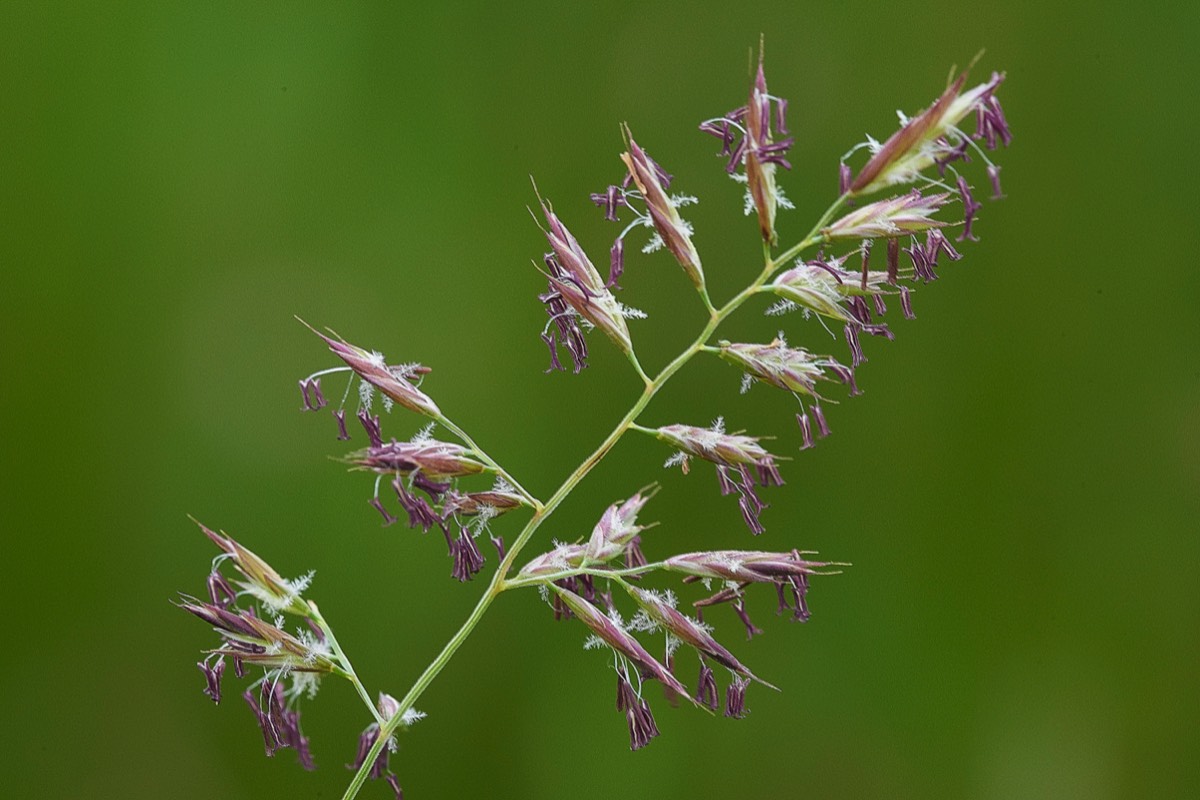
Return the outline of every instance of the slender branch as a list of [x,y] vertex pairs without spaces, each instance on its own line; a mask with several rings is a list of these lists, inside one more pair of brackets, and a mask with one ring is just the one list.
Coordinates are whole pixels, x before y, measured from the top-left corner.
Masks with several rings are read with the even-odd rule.
[[[628,430],[667,381],[703,349],[721,323],[759,290],[781,266],[820,240],[819,231],[833,216],[847,197],[841,196],[833,203],[801,241],[773,259],[764,246],[764,268],[757,278],[722,307],[710,311],[710,319],[693,343],[662,369],[646,386],[640,397],[591,455],[584,460],[544,504],[538,503],[514,481],[513,485],[534,502],[535,513],[514,541],[471,614],[438,655],[428,666],[401,701],[395,714],[383,725],[373,745],[343,796],[343,800],[353,800],[365,781],[377,757],[408,711],[472,632],[498,594],[513,584],[505,580],[517,557],[536,531],[583,479],[608,453]],[[462,430],[443,418],[439,420],[484,458],[504,476],[508,475],[487,458]]]
[[631,349],[627,354],[628,358],[645,385],[648,387],[652,384],[652,380],[645,371],[635,353]]
[[824,239],[820,232],[849,198],[851,194],[847,193],[838,197],[826,210],[805,238],[795,245],[782,253],[770,262],[777,268],[785,264],[804,250]]
[[355,671],[353,666],[338,642],[332,629],[322,616],[315,602],[308,600],[307,604],[311,619],[320,629],[344,673],[344,677],[351,681],[364,703],[371,711],[377,722],[381,725],[385,722]]
[[401,701],[397,710],[390,719],[380,724],[380,732],[344,794],[342,800],[351,800],[356,797],[380,753],[404,718],[405,712],[411,709],[416,701],[474,629],[498,593],[495,589],[499,574],[498,570],[487,590],[480,599],[471,614],[434,660],[426,668]]
[[617,569],[594,567],[586,567],[570,568],[559,572],[513,579],[504,581],[502,585],[502,591],[545,584],[580,575],[589,575],[607,578],[619,578],[629,576],[640,576],[647,572],[663,568],[666,562],[655,562],[640,566],[622,569]]
[[493,459],[461,428],[448,418],[443,415],[436,418],[439,423],[450,431],[474,451],[479,458],[500,477],[506,481],[520,493],[535,510],[542,508],[541,502],[529,492],[509,473],[497,462]]

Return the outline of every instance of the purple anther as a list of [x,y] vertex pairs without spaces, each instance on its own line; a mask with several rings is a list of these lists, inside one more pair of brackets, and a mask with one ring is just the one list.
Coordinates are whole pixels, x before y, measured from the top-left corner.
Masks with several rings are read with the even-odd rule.
[[697,702],[713,711],[717,710],[720,703],[718,689],[713,671],[707,665],[702,663],[698,680],[695,698]]
[[968,239],[978,242],[978,238],[972,234],[972,224],[976,214],[983,206],[974,199],[964,178],[960,175],[957,181],[957,187],[959,191],[964,209],[964,225],[962,233],[957,237],[957,241]]
[[744,598],[740,597],[735,602],[731,604],[733,609],[745,627],[747,632],[747,640],[751,639],[755,635],[762,634],[763,630],[754,625],[745,608],[745,602]]
[[219,704],[221,699],[221,678],[225,669],[224,656],[217,658],[214,664],[210,666],[207,661],[198,662],[197,666],[205,676],[207,686],[202,692],[212,699],[215,704]]
[[810,421],[806,413],[802,412],[796,415],[796,420],[800,427],[802,435],[802,440],[801,451],[814,447],[814,441]]
[[615,240],[610,251],[610,270],[606,284],[606,288],[619,290],[621,287],[617,284],[624,270],[624,239],[620,237]]
[[502,537],[489,534],[489,539],[497,551],[499,560],[502,561],[505,557],[507,552],[506,545]]
[[219,572],[213,571],[207,579],[207,586],[212,604],[223,609],[228,609],[236,600],[236,592],[224,577]]
[[991,196],[992,201],[1002,199],[1006,196],[1002,192],[1000,178],[1000,165],[988,165],[987,173],[992,186],[993,192]]
[[390,514],[383,505],[379,497],[375,496],[368,503],[379,512],[384,519],[383,526],[386,527],[397,521],[397,518]]
[[469,531],[464,528],[460,530],[460,535],[454,543],[452,551],[453,560],[452,577],[462,582],[470,580],[483,568],[484,558]]
[[856,368],[867,361],[862,351],[859,340],[858,333],[858,325],[851,323],[847,323],[844,327],[844,335],[852,355],[852,366]]
[[873,297],[874,310],[876,315],[881,317],[885,315],[887,311],[887,307],[882,295],[876,293]]
[[899,261],[900,243],[897,238],[889,238],[887,241],[887,282],[894,286],[897,282]]
[[744,718],[747,713],[745,706],[745,692],[750,683],[749,679],[734,677],[727,689],[724,715],[729,718],[740,719]]
[[[820,437],[823,438],[828,436],[830,432],[821,404],[817,403],[812,406],[812,413],[817,425],[817,430]],[[851,374],[851,383],[853,378]]]
[[380,447],[382,443],[381,425],[379,417],[371,415],[364,409],[357,412],[357,417],[369,438],[371,447]]
[[345,413],[344,409],[337,409],[332,411],[338,427],[338,434],[337,439],[341,441],[347,441],[351,438],[347,430],[346,424]]

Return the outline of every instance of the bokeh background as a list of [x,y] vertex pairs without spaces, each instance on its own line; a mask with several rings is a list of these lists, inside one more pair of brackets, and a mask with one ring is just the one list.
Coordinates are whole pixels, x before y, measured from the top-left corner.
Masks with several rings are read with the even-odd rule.
[[[750,605],[768,633],[747,644],[730,612],[712,614],[729,646],[784,692],[750,691],[751,717],[739,723],[655,703],[662,738],[631,755],[603,655],[583,652],[580,626],[555,623],[533,593],[507,595],[418,704],[430,717],[404,736],[395,764],[409,797],[1194,798],[1200,791],[1198,734],[1200,400],[1194,83],[1200,14],[1196,5],[1050,2],[968,5],[946,2],[437,3],[16,3],[0,9],[0,287],[4,656],[0,661],[0,748],[6,797],[153,798],[340,797],[364,713],[350,688],[333,682],[303,712],[320,770],[304,774],[289,752],[264,760],[259,732],[227,675],[227,702],[214,709],[193,664],[211,634],[169,603],[177,591],[200,593],[212,550],[185,515],[228,530],[288,574],[317,569],[312,590],[371,689],[401,694],[467,614],[483,584],[454,584],[440,540],[377,524],[368,481],[328,459],[343,452],[328,418],[300,414],[296,379],[334,362],[294,314],[393,356],[433,365],[427,391],[543,497],[608,431],[639,390],[625,363],[595,336],[593,366],[581,375],[543,374],[541,283],[529,262],[545,247],[529,217],[530,175],[599,262],[613,234],[586,197],[619,177],[620,121],[702,201],[691,215],[716,298],[726,298],[759,269],[755,229],[696,122],[743,103],[749,50],[765,32],[771,89],[791,99],[795,168],[783,184],[799,208],[780,220],[784,239],[798,237],[834,194],[838,155],[868,132],[881,137],[940,90],[949,68],[988,48],[976,75],[1008,70],[1002,96],[1017,139],[1001,157],[1008,200],[985,206],[968,257],[915,297],[918,322],[897,324],[896,342],[869,341],[863,396],[829,411],[834,437],[800,454],[790,399],[762,388],[739,397],[736,372],[722,363],[697,361],[650,408],[650,423],[711,420],[779,435],[789,486],[770,493],[766,536],[753,542],[709,471],[663,472],[664,449],[642,439],[624,442],[540,534],[568,540],[587,532],[604,505],[655,479],[665,486],[646,513],[663,523],[646,538],[651,556],[698,548],[802,545],[855,566],[815,585],[808,626],[776,620],[769,589]],[[703,318],[681,271],[662,253],[629,259],[624,300],[651,313],[633,331],[647,367],[659,367],[693,336]],[[730,326],[738,337],[769,337],[779,322],[747,312]],[[792,342],[824,346],[819,327],[786,320]],[[405,437],[419,422],[394,412],[387,430]],[[511,539],[518,519],[495,525]]]

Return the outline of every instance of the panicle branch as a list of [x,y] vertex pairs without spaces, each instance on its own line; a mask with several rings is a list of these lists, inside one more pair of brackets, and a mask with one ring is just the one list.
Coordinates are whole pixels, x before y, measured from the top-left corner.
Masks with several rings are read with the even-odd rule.
[[[539,226],[549,248],[539,263],[547,290],[538,296],[548,315],[541,336],[550,351],[550,371],[566,371],[560,357],[564,349],[576,374],[589,363],[587,332],[598,328],[635,367],[645,389],[611,433],[545,502],[540,501],[448,417],[421,387],[431,369],[418,363],[389,364],[383,355],[313,330],[342,364],[315,372],[298,382],[305,411],[330,407],[321,380],[342,374],[349,382],[332,411],[339,441],[352,439],[347,414],[357,419],[368,443],[341,458],[351,469],[374,476],[373,506],[387,527],[404,517],[410,529],[442,531],[455,579],[466,582],[482,571],[487,560],[476,541],[485,531],[497,550],[498,565],[471,615],[400,700],[382,692],[373,702],[315,603],[303,598],[313,574],[289,580],[228,535],[199,526],[220,551],[206,582],[208,601],[184,595],[177,605],[208,624],[219,637],[200,663],[205,694],[218,703],[227,662],[241,679],[251,669],[262,671],[243,694],[262,731],[268,756],[291,747],[307,769],[314,765],[296,703],[329,674],[350,680],[372,716],[349,766],[355,773],[343,800],[352,800],[368,779],[384,779],[398,799],[403,793],[388,760],[397,748],[395,733],[423,716],[413,705],[470,635],[497,596],[509,589],[537,586],[558,620],[576,620],[588,630],[585,647],[609,654],[617,680],[616,709],[623,714],[633,751],[660,735],[643,684],[657,680],[670,700],[683,696],[699,708],[737,720],[747,716],[747,687],[762,680],[719,640],[705,613],[726,605],[751,637],[764,631],[751,620],[748,602],[761,584],[775,589],[777,614],[802,623],[812,618],[809,595],[813,578],[836,574],[845,563],[814,560],[801,550],[696,550],[649,562],[641,549],[648,529],[638,518],[658,489],[654,484],[608,506],[589,533],[567,537],[511,573],[534,534],[629,430],[652,436],[675,450],[666,463],[687,473],[696,458],[714,464],[721,495],[736,494],[743,522],[755,536],[765,533],[760,488],[784,484],[777,465],[787,458],[761,444],[769,437],[726,431],[722,416],[708,428],[677,423],[648,428],[638,420],[668,380],[700,352],[712,352],[743,372],[743,391],[756,382],[785,391],[799,404],[800,451],[829,433],[823,403],[835,403],[824,384],[840,383],[859,396],[858,370],[867,360],[861,337],[895,338],[885,314],[896,301],[904,318],[913,319],[911,291],[938,278],[939,261],[960,261],[954,242],[975,241],[982,209],[963,167],[977,159],[984,165],[992,199],[1001,199],[1000,168],[986,153],[1011,144],[1011,131],[997,96],[1003,72],[970,89],[963,71],[921,113],[900,117],[900,128],[882,143],[870,138],[841,157],[837,195],[809,233],[777,254],[779,209],[792,208],[780,184],[794,140],[787,123],[788,102],[768,90],[761,46],[744,105],[700,124],[700,131],[720,139],[726,173],[744,187],[746,215],[755,214],[765,260],[757,277],[719,309],[709,296],[692,225],[681,214],[697,198],[671,191],[675,180],[622,126],[624,176],[591,198],[609,220],[625,225],[609,249],[608,276],[603,276],[549,203],[538,196]],[[692,344],[652,378],[637,359],[627,320],[646,316],[615,299],[626,265],[625,238],[638,229],[649,232],[644,251],[667,250],[706,304],[708,320]],[[760,293],[777,297],[767,314],[788,314],[842,328],[848,359],[787,344],[784,331],[768,343],[713,340],[721,323]],[[431,421],[407,442],[386,434],[376,400],[386,414],[397,405]],[[509,545],[490,527],[499,516],[526,506],[533,514]],[[674,589],[648,587],[652,578],[681,577],[680,592],[705,589],[685,612]],[[680,680],[682,652],[697,657],[698,675],[693,692]],[[848,161],[860,149],[870,154],[856,174]],[[286,615],[299,618],[304,627],[289,632]],[[433,437],[438,425],[458,442]],[[718,671],[727,672],[722,704]]]

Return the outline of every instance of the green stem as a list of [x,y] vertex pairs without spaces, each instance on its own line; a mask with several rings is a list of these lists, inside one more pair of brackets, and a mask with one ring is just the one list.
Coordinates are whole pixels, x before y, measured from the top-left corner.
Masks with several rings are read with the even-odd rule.
[[638,375],[646,386],[648,386],[652,383],[652,379],[648,376],[634,352],[631,350],[627,352],[627,356],[631,363],[634,367]]
[[468,637],[497,595],[497,572],[487,590],[480,599],[471,614],[434,660],[427,667],[400,702],[398,709],[390,719],[380,724],[380,731],[360,768],[356,773],[343,796],[343,800],[351,800],[356,797],[380,753],[402,721],[405,714],[449,661],[457,650]]
[[703,285],[698,288],[699,293],[707,311],[711,317],[716,315],[717,311],[709,296],[706,285]]
[[462,441],[491,469],[500,477],[510,484],[535,510],[541,507],[540,501],[523,487],[517,480],[493,459],[460,427],[443,415],[436,418],[441,425],[449,430]]
[[775,258],[770,263],[781,267],[804,250],[823,239],[821,231],[850,196],[849,193],[840,196],[829,206],[804,239]]
[[544,504],[538,503],[477,447],[467,435],[443,417],[438,420],[458,436],[534,504],[535,513],[514,541],[471,614],[438,655],[428,666],[401,701],[398,710],[381,728],[380,733],[343,796],[343,800],[354,800],[380,752],[401,722],[403,717],[470,635],[498,594],[514,584],[505,580],[519,554],[537,530],[583,479],[608,453],[628,430],[665,383],[703,349],[721,323],[764,285],[782,265],[820,240],[819,232],[846,199],[842,195],[829,207],[806,237],[774,259],[766,252],[764,269],[755,280],[718,310],[710,306],[710,319],[693,343],[647,382],[643,393],[592,454],[583,461]]
[[570,568],[559,572],[512,579],[504,581],[502,590],[506,590],[538,585],[543,585],[564,579],[580,575],[589,575],[606,578],[621,578],[627,576],[638,576],[647,572],[663,568],[665,562],[655,562],[640,566],[622,569],[617,569],[586,567]]
[[307,604],[311,619],[320,629],[333,654],[336,658],[342,671],[342,676],[351,681],[364,703],[368,707],[378,723],[382,725],[384,721],[378,710],[355,671],[352,664],[338,642],[331,628],[321,614],[315,602],[309,600]]

